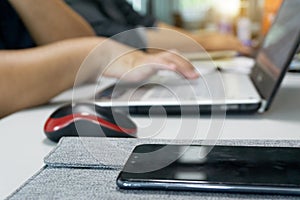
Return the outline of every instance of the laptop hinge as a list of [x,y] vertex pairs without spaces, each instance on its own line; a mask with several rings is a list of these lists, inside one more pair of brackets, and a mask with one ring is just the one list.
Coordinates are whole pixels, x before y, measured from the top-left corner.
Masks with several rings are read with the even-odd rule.
[[261,106],[258,111],[258,113],[264,113],[266,111],[267,107],[267,101],[266,100],[262,100],[261,102]]

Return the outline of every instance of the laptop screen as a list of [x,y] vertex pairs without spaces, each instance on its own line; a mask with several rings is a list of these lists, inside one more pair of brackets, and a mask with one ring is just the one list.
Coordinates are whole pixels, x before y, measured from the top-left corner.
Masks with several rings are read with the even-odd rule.
[[252,72],[251,77],[252,80],[255,85],[263,98],[268,101],[267,109],[269,107],[274,96],[277,91],[289,65],[294,55],[300,41],[300,0],[285,0],[282,5],[280,10],[271,28],[265,38],[261,48],[257,56],[256,60],[256,64]]

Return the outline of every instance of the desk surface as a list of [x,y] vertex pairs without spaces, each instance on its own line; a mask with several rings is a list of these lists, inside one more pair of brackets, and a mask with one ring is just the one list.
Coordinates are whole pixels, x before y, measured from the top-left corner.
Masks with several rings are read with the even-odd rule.
[[[207,139],[206,133],[212,123],[216,123],[223,126],[217,138],[225,140],[235,139],[282,140],[300,140],[300,75],[290,74],[285,79],[283,85],[278,94],[270,110],[266,113],[262,114],[235,116],[227,116],[225,120],[216,118],[212,121],[208,116],[200,116],[200,118],[185,117],[185,118],[176,117],[165,119],[166,118],[156,116],[151,119],[147,117],[132,117],[139,127],[139,137],[147,138],[147,137],[167,139],[175,139],[178,134],[186,135],[197,124],[198,128],[196,138],[201,139]],[[46,154],[54,148],[55,144],[46,139],[43,131],[43,127],[46,120],[52,112],[62,105],[62,103],[56,103],[26,110],[19,112],[0,120],[0,156],[1,160],[0,171],[0,199],[5,198],[29,178],[43,166],[43,159]],[[178,128],[183,125],[187,128],[178,133]]]

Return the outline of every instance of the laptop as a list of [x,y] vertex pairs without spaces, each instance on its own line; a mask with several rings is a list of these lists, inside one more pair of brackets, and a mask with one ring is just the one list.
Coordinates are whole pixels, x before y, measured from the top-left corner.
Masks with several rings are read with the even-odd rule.
[[[300,0],[285,0],[282,4],[273,25],[266,36],[258,53],[255,59],[255,63],[250,74],[240,73],[218,70],[208,73],[204,73],[198,80],[186,80],[179,75],[173,72],[162,72],[146,81],[141,83],[115,83],[108,87],[98,92],[95,97],[96,103],[101,106],[117,108],[125,110],[133,114],[165,113],[170,114],[176,114],[202,112],[220,111],[230,113],[262,113],[268,110],[277,92],[286,73],[300,41]],[[203,66],[202,70],[211,69]],[[215,65],[212,61],[210,65]]]

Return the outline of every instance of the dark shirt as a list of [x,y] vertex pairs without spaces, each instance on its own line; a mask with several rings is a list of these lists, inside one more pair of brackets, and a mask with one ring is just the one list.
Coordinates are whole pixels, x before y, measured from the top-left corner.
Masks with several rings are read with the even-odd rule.
[[8,2],[7,0],[0,0],[0,49],[18,49],[29,48],[35,46],[35,44],[20,18],[16,12]]
[[[123,32],[140,27],[151,27],[155,26],[156,19],[151,16],[147,15],[142,15],[135,11],[129,3],[125,0],[65,0],[72,8],[84,18],[88,21],[95,31],[98,36],[110,37],[114,36],[113,40],[114,39],[129,45],[137,47],[142,45],[144,38],[140,35],[138,31],[131,31],[127,34]],[[115,36],[121,32],[122,35]]]

